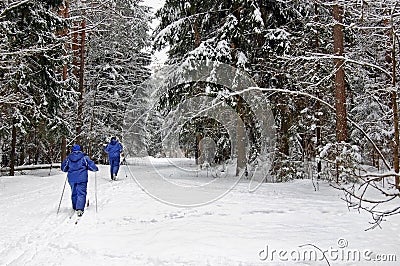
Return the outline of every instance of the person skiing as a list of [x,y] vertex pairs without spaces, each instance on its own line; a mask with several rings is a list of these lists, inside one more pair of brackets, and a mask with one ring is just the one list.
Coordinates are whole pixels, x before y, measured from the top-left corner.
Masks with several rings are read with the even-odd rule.
[[61,169],[63,172],[67,172],[68,182],[71,188],[72,195],[71,196],[73,210],[77,211],[78,218],[83,215],[86,202],[87,189],[88,175],[88,170],[96,172],[98,168],[92,160],[86,155],[82,151],[80,145],[76,144],[72,147],[70,155],[63,161],[61,165]]
[[110,167],[110,171],[111,177],[112,180],[116,180],[119,169],[120,163],[120,155],[123,151],[123,147],[121,143],[119,142],[115,136],[113,136],[110,141],[106,146],[104,150],[108,155]]

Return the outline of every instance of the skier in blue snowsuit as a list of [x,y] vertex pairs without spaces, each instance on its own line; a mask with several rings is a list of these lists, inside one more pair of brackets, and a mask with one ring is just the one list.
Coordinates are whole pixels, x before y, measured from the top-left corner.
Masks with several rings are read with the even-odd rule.
[[71,152],[66,159],[62,162],[61,167],[62,172],[68,172],[67,176],[69,184],[71,188],[72,195],[71,196],[73,209],[77,211],[77,216],[82,216],[85,207],[87,191],[88,174],[88,170],[93,171],[98,171],[98,168],[92,160],[86,155],[81,151],[81,147],[79,145],[75,144],[72,148]]
[[115,138],[117,137],[112,137],[110,143],[108,143],[104,150],[108,155],[110,167],[110,171],[111,177],[112,180],[116,180],[119,169],[120,163],[120,155],[123,151],[123,147],[121,143]]

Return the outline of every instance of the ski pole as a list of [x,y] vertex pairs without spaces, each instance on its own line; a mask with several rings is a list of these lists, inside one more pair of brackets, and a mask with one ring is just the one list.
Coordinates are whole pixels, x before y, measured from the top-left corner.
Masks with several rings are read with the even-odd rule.
[[97,197],[97,175],[95,171],[95,195],[96,209],[96,214],[98,210]]
[[68,177],[66,177],[63,188],[60,200],[57,211],[57,215],[59,212],[63,196],[65,189],[66,184]]
[[124,169],[125,169],[126,178],[128,178],[127,169],[128,165],[126,161],[125,160],[125,165]]

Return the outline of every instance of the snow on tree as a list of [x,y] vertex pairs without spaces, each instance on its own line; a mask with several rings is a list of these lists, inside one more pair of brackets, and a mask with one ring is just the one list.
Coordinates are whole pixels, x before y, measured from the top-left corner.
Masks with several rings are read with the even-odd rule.
[[88,152],[93,153],[95,158],[101,158],[102,144],[106,141],[107,137],[114,136],[122,137],[122,132],[124,125],[124,119],[127,113],[144,105],[143,101],[146,96],[138,86],[151,74],[148,66],[150,62],[150,56],[146,49],[149,45],[149,23],[151,18],[149,8],[140,5],[140,1],[135,0],[125,1],[113,0],[106,3],[92,1],[86,14],[89,22],[87,26],[90,30],[87,44],[86,77],[87,91],[85,105],[86,118],[83,131],[87,137],[85,141],[89,146]]
[[58,17],[54,10],[60,1],[3,1],[0,5],[0,33],[1,37],[0,52],[0,85],[6,100],[11,97],[12,101],[7,102],[1,109],[4,118],[1,130],[1,137],[9,140],[6,149],[10,154],[11,176],[13,172],[14,165],[35,162],[52,162],[55,157],[55,147],[60,128],[64,123],[61,111],[64,105],[70,103],[70,94],[64,87],[59,70],[63,63],[63,39],[57,36],[56,32],[62,28],[64,24],[63,20]]
[[[352,140],[357,144],[363,146],[364,164],[373,165],[387,172],[381,173],[371,173],[371,169],[362,169],[358,175],[358,182],[348,186],[344,184],[338,187],[346,192],[346,199],[351,207],[367,210],[372,214],[374,221],[373,227],[377,226],[388,216],[400,213],[398,208],[387,207],[387,202],[397,200],[399,193],[399,161],[398,154],[399,132],[397,103],[398,99],[397,90],[398,69],[397,64],[398,56],[395,52],[398,48],[397,38],[395,29],[399,23],[398,14],[400,9],[398,1],[380,1],[368,2],[362,1],[361,5],[357,3],[346,4],[347,8],[347,13],[350,18],[348,23],[348,35],[355,44],[349,50],[349,73],[348,78],[353,86],[351,92],[354,99],[351,103],[353,113],[356,121],[364,130],[368,134],[360,134],[360,130],[354,129]],[[373,192],[378,193],[372,197]]]

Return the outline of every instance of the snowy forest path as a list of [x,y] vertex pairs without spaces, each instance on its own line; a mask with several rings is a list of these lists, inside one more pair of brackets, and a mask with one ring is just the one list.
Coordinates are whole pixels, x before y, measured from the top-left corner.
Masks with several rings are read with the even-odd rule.
[[[61,226],[68,216],[63,210],[58,217],[52,208],[53,204],[47,204],[53,202],[57,197],[59,189],[59,178],[47,177],[35,177],[31,179],[27,179],[22,176],[16,177],[10,177],[6,179],[2,179],[3,188],[0,195],[0,200],[8,203],[3,211],[7,213],[8,218],[22,221],[25,227],[21,227],[17,224],[13,225],[2,221],[0,225],[8,225],[0,231],[14,231],[11,239],[6,237],[2,238],[7,244],[1,247],[0,254],[0,263],[8,264],[20,265],[28,261],[40,251],[41,247],[47,243],[49,237],[55,238],[59,236]],[[21,189],[18,193],[13,192],[11,196],[6,187],[18,183]],[[24,182],[20,181],[24,178]]]
[[[14,231],[15,233],[6,237],[1,237],[4,242],[0,247],[0,265],[23,265],[28,263],[41,253],[46,254],[50,251],[52,254],[56,254],[62,250],[57,243],[67,235],[79,233],[79,229],[73,227],[75,219],[69,219],[71,210],[70,203],[70,193],[68,184],[66,187],[59,215],[56,212],[56,203],[59,199],[63,182],[66,174],[62,173],[54,176],[38,177],[27,178],[23,176],[9,177],[5,177],[1,179],[0,201],[8,203],[3,211],[7,213],[8,219],[14,219],[23,223],[24,227],[17,226],[21,224],[16,222],[15,227],[9,223],[0,221],[0,226],[1,232]],[[99,188],[104,196],[100,197],[99,208],[103,204],[107,204],[117,193],[119,186],[126,182],[126,180],[119,180],[117,184],[110,184],[106,178],[107,167],[102,166],[101,171],[97,178]],[[95,211],[94,182],[94,173],[89,173],[88,198],[91,206],[87,207],[84,216],[94,215]],[[7,187],[17,183],[21,187],[18,193],[7,191]],[[73,243],[71,242],[63,247],[73,249]]]
[[[351,249],[370,249],[377,253],[395,253],[400,242],[400,235],[397,229],[400,225],[400,217],[394,217],[383,225],[383,229],[365,232],[370,216],[348,211],[341,198],[340,192],[322,182],[316,192],[310,180],[298,180],[286,183],[266,184],[249,194],[247,181],[240,182],[230,193],[215,202],[197,207],[177,207],[168,205],[156,200],[146,193],[136,182],[135,177],[150,178],[153,167],[143,160],[131,160],[130,171],[126,173],[123,165],[117,181],[110,181],[109,166],[101,165],[97,174],[98,208],[96,213],[94,172],[89,174],[88,193],[90,204],[79,223],[75,225],[75,219],[69,219],[70,207],[70,190],[67,185],[58,216],[56,213],[66,174],[58,171],[51,176],[23,175],[12,177],[0,177],[0,210],[4,211],[0,218],[0,265],[145,265],[279,265],[260,260],[258,253],[268,245],[271,249],[298,250],[300,245],[313,244],[323,249],[331,247],[336,248],[338,239],[343,239],[348,242]],[[209,181],[206,170],[192,176],[184,176],[171,164],[159,158],[160,171],[180,184],[198,185],[200,181]],[[160,185],[160,180],[154,179],[149,184],[156,186]]]

